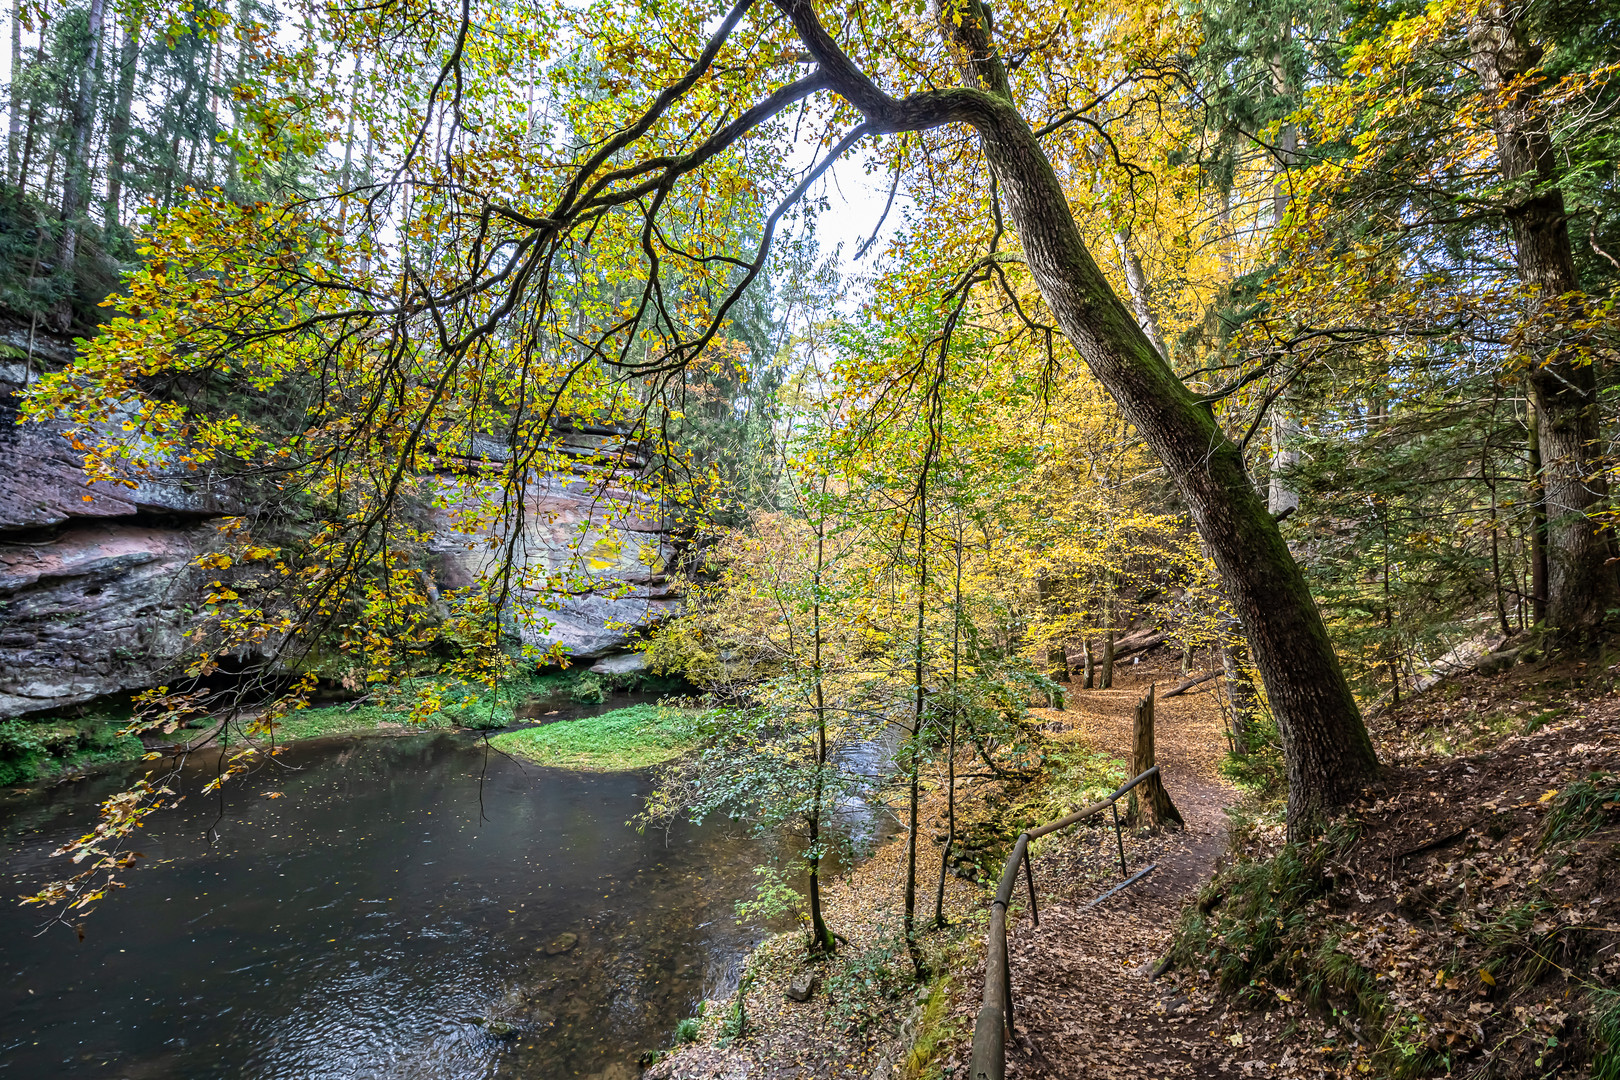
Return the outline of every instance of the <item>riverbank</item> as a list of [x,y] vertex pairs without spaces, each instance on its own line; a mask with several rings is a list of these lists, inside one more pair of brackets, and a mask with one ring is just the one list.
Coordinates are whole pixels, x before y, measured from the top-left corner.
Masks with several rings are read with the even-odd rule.
[[[1179,672],[1143,666],[1123,674],[1117,691],[1070,691],[1068,710],[1032,710],[1043,732],[1041,774],[1024,782],[998,779],[960,759],[957,788],[957,843],[941,897],[940,873],[946,828],[945,778],[942,770],[924,779],[918,860],[918,947],[927,975],[919,982],[901,932],[900,914],[906,867],[903,792],[893,792],[889,832],[871,857],[823,888],[827,922],[846,941],[833,958],[809,957],[802,931],[777,935],[760,944],[744,966],[737,993],[709,1003],[678,1034],[686,1039],[645,1073],[646,1080],[683,1080],[712,1076],[782,1080],[798,1076],[865,1076],[911,1080],[961,1075],[982,985],[983,948],[990,896],[1011,843],[1024,828],[1050,820],[1112,789],[1125,777],[1131,708],[1153,680],[1179,682]],[[1229,791],[1213,778],[1220,742],[1219,714],[1209,699],[1190,696],[1161,705],[1162,742],[1172,793],[1182,797],[1196,777],[1200,844],[1195,855],[1203,861],[1224,823],[1219,811]],[[1033,851],[1044,926],[1046,905],[1093,898],[1120,880],[1112,828],[1084,827],[1038,842]],[[1127,836],[1124,850],[1133,870],[1167,854],[1179,838]],[[787,991],[813,975],[816,987],[806,1002],[794,1001]],[[1014,919],[1026,909],[1021,884],[1014,905]],[[1176,874],[1178,889],[1202,881]]]
[[[517,675],[494,688],[456,683],[443,684],[430,677],[406,678],[395,685],[378,686],[359,699],[313,705],[290,713],[275,725],[274,740],[278,745],[341,736],[393,736],[440,730],[500,731],[524,723],[544,723],[553,717],[580,716],[594,710],[640,704],[628,695],[677,690],[679,686],[637,676],[603,676],[584,669],[539,671]],[[200,714],[170,736],[146,739],[120,734],[134,716],[128,697],[52,713],[24,716],[0,722],[0,785],[25,784],[80,774],[93,769],[141,759],[146,753],[199,739],[192,748],[211,742],[218,718]],[[424,694],[431,694],[436,707],[423,713],[417,707]],[[256,715],[247,710],[233,723],[250,726]]]

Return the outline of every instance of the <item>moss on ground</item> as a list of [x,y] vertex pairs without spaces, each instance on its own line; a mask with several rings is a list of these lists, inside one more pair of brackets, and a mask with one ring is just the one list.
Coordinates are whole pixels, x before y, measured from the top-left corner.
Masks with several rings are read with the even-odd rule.
[[562,721],[500,735],[491,740],[495,747],[547,766],[584,771],[616,771],[642,769],[677,758],[694,745],[690,712],[663,706],[644,704],[576,720]]
[[95,765],[138,759],[144,751],[138,738],[117,735],[119,730],[128,720],[124,717],[93,713],[77,718],[48,717],[39,719],[18,718],[0,722],[0,785],[24,783]]
[[447,728],[454,725],[435,714],[424,722],[410,723],[408,707],[398,711],[382,706],[369,704],[341,705],[305,708],[289,715],[276,725],[276,740],[282,742],[376,732],[380,728],[404,728],[426,730]]
[[[317,705],[295,711],[277,722],[275,738],[278,743],[337,736],[461,728],[488,730],[509,727],[518,721],[518,709],[537,701],[542,708],[601,702],[607,693],[628,683],[656,690],[669,680],[604,677],[580,670],[549,670],[516,675],[493,688],[413,676],[390,686],[377,686],[361,701]],[[92,766],[140,759],[145,751],[139,738],[117,734],[134,718],[129,702],[107,699],[92,707],[0,721],[0,785],[25,783]],[[174,736],[175,740],[198,737],[213,721],[200,715]],[[425,696],[432,708],[418,709]]]

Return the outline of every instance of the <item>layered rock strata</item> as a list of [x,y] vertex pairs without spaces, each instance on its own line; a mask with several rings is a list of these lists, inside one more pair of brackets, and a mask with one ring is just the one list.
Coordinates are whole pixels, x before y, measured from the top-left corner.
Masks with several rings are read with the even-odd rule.
[[[0,718],[64,707],[170,680],[206,578],[192,564],[215,540],[214,521],[237,510],[228,490],[192,476],[146,481],[134,487],[86,483],[79,460],[57,424],[17,424],[16,396],[39,365],[0,360]],[[514,568],[531,583],[516,593],[508,617],[525,643],[587,662],[624,651],[635,634],[671,615],[678,605],[662,570],[670,555],[658,506],[617,483],[644,464],[621,432],[584,428],[563,433],[564,467],[527,484],[517,543],[502,546],[502,534],[468,522],[506,448],[487,440],[446,458],[444,472],[429,481],[436,490],[431,575],[440,590],[470,585],[509,550]],[[70,359],[60,346],[36,340],[36,357],[58,366]],[[16,357],[18,344],[0,332],[0,357]]]

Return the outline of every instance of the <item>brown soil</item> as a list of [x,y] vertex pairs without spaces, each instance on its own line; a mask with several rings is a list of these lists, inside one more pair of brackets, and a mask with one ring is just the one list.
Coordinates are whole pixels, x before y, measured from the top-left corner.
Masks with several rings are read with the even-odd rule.
[[[1166,951],[1182,909],[1207,879],[1226,846],[1227,821],[1223,809],[1236,795],[1215,772],[1226,747],[1216,696],[1221,685],[1217,679],[1188,694],[1157,702],[1155,749],[1167,789],[1188,827],[1156,837],[1130,837],[1126,847],[1131,873],[1152,862],[1157,868],[1139,883],[1091,908],[1087,905],[1122,880],[1112,827],[1101,823],[1039,853],[1033,862],[1040,900],[1038,927],[1026,912],[1015,911],[1009,948],[1017,1036],[1008,1054],[1008,1077],[1131,1077],[1199,1075],[1195,1067],[1209,1059],[1216,1047],[1165,1002],[1171,987],[1146,977]],[[1111,691],[1070,690],[1067,710],[1045,714],[1094,748],[1125,757],[1129,755],[1134,707],[1153,682],[1161,692],[1182,680],[1178,668],[1158,658],[1121,670]],[[976,1014],[982,997],[982,962],[958,1008],[966,1019]],[[964,1075],[969,1047],[966,1039],[952,1057],[953,1075]]]
[[[1090,903],[1122,880],[1115,835],[1105,821],[1042,842],[1034,856],[1040,924],[1027,911],[1022,881],[1015,892],[1009,946],[1017,1034],[1008,1051],[1007,1076],[1072,1078],[1459,1076],[1512,1078],[1589,1075],[1598,1044],[1588,1013],[1593,988],[1620,989],[1620,792],[1597,799],[1584,833],[1547,844],[1548,823],[1574,786],[1598,773],[1603,792],[1620,777],[1620,704],[1604,672],[1571,663],[1460,679],[1369,719],[1388,772],[1348,819],[1355,838],[1325,862],[1322,894],[1310,901],[1298,944],[1307,952],[1329,941],[1384,1004],[1382,1030],[1330,1009],[1347,1005],[1331,997],[1306,1003],[1294,982],[1254,982],[1237,995],[1221,991],[1212,972],[1174,970],[1156,982],[1148,978],[1193,900],[1229,856],[1225,809],[1237,796],[1215,773],[1226,747],[1218,708],[1220,680],[1158,705],[1158,753],[1167,788],[1189,826],[1185,831],[1124,838],[1130,872],[1155,862],[1148,878],[1092,908]],[[920,1007],[909,993],[871,999],[871,1023],[858,1034],[831,1020],[823,994],[804,1005],[783,1002],[782,991],[803,957],[787,942],[764,950],[749,1008],[754,1033],[733,1049],[694,1048],[652,1074],[661,1077],[905,1076],[903,1050]],[[1128,752],[1132,709],[1152,681],[1163,691],[1181,678],[1166,656],[1123,669],[1114,691],[1070,691],[1067,709],[1041,712],[1051,737],[1123,756]],[[896,903],[904,846],[895,842],[833,893],[834,924],[858,941],[873,941]],[[943,1065],[948,1080],[965,1077],[972,1025],[982,997],[983,932],[975,928],[959,941]],[[985,890],[952,879],[947,910],[959,925],[983,925]],[[1281,843],[1281,830],[1250,827],[1236,848],[1243,855],[1266,856]],[[963,801],[981,804],[997,793],[984,783]],[[924,806],[936,831],[939,791]],[[937,868],[938,849],[924,846],[923,865]],[[1232,905],[1216,901],[1212,918],[1223,917]]]

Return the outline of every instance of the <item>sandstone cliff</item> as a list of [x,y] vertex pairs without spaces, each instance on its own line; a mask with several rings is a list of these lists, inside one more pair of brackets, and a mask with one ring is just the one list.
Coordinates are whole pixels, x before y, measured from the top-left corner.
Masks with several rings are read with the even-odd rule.
[[[214,541],[213,521],[236,510],[229,493],[189,477],[145,482],[133,489],[107,484],[87,485],[75,455],[56,424],[17,424],[16,396],[29,378],[17,334],[0,333],[0,510],[0,718],[83,703],[106,694],[158,685],[172,676],[203,579],[191,562]],[[576,464],[566,472],[542,477],[528,486],[517,563],[539,570],[577,566],[572,587],[525,596],[553,626],[514,625],[525,640],[544,649],[558,641],[574,660],[590,660],[625,650],[636,631],[659,621],[676,608],[662,568],[670,555],[658,507],[615,484],[616,468],[639,465],[616,432],[588,429],[565,434]],[[468,585],[490,557],[488,537],[457,531],[458,507],[475,496],[482,472],[503,450],[492,444],[472,448],[437,478],[444,507],[435,511],[432,573],[440,589]],[[36,338],[34,368],[63,365],[70,358],[62,345]]]

